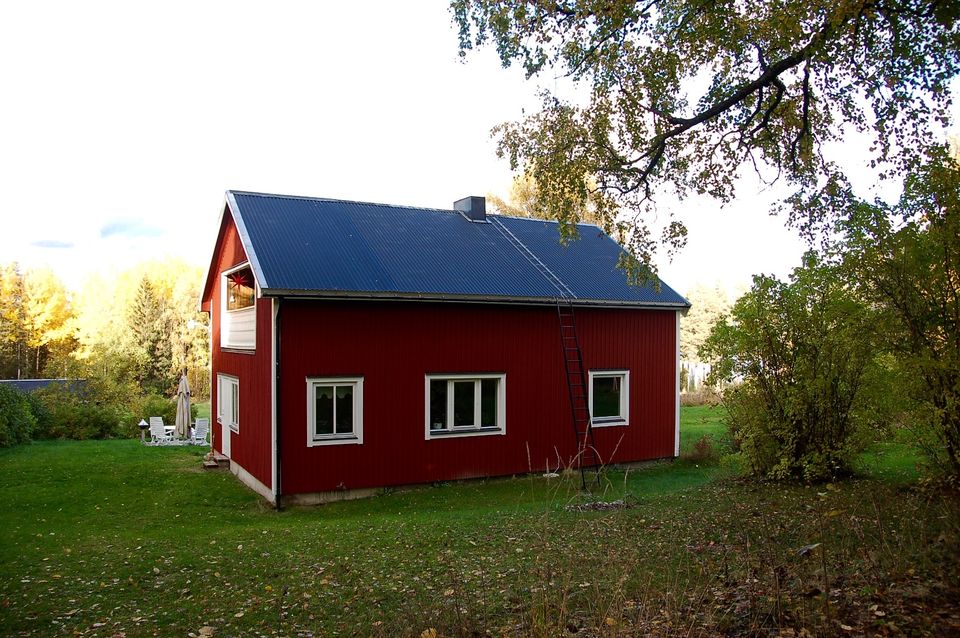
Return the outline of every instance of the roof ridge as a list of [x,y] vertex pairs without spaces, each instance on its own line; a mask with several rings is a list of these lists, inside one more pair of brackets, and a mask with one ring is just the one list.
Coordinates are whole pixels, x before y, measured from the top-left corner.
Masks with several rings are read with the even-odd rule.
[[[555,225],[559,225],[559,221],[555,219],[548,219],[529,216],[508,215],[499,213],[489,213],[487,217],[494,216],[500,218],[513,219],[523,221],[530,221],[546,223]],[[599,227],[599,225],[593,223],[580,221],[575,224],[578,226],[589,226],[597,228],[602,231],[603,229]]]
[[267,198],[307,201],[327,202],[331,203],[352,204],[368,205],[400,209],[450,213],[458,212],[451,208],[447,209],[409,205],[392,204],[376,202],[354,200],[334,198],[303,196],[279,194],[237,190],[230,189],[226,192],[238,195],[253,196]]

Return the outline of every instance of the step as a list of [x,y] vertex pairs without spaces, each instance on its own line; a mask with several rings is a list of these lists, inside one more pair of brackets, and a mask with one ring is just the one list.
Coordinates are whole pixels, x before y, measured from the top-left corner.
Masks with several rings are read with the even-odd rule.
[[228,468],[230,467],[230,458],[216,451],[212,451],[204,457],[203,463],[203,467],[207,469]]

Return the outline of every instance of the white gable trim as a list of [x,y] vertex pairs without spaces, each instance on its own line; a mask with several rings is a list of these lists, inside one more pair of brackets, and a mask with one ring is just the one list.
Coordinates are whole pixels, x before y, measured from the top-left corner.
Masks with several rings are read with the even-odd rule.
[[227,207],[230,211],[238,232],[244,252],[245,252],[256,280],[259,286],[265,289],[269,289],[269,285],[265,277],[244,222],[234,195],[233,191],[227,191],[226,196]]

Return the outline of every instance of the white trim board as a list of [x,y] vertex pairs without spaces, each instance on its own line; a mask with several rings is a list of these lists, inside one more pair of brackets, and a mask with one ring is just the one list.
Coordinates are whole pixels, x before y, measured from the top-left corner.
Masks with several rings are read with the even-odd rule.
[[680,355],[680,323],[681,311],[676,311],[675,342],[675,443],[674,456],[679,458],[680,452]]
[[272,490],[261,482],[255,477],[231,459],[230,464],[230,470],[238,479],[256,492],[272,504],[276,503]]
[[271,299],[271,344],[270,348],[271,356],[271,448],[271,481],[273,498],[272,502],[276,503],[279,489],[277,473],[278,442],[277,431],[277,389],[276,385],[277,375],[277,357],[276,348],[277,320],[280,303],[278,299]]

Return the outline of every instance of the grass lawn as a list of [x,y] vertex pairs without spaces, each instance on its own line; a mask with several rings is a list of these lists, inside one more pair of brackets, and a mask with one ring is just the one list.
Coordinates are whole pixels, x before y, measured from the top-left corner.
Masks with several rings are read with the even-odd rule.
[[[42,442],[0,452],[0,635],[181,636],[213,625],[216,636],[411,635],[436,627],[440,635],[546,636],[551,635],[730,635],[788,627],[826,634],[856,635],[900,631],[938,635],[960,632],[957,598],[958,505],[951,497],[907,488],[875,472],[901,462],[888,450],[866,478],[820,487],[765,485],[740,481],[719,466],[680,461],[606,476],[604,500],[627,498],[629,510],[581,511],[567,507],[584,503],[575,477],[547,480],[539,476],[438,485],[313,508],[269,510],[228,472],[199,470],[202,451],[196,448],[147,448],[134,441]],[[682,449],[705,434],[722,441],[722,411],[684,407]]]
[[729,442],[724,420],[726,413],[722,406],[686,406],[681,409],[681,452],[691,451],[695,442],[704,437],[708,437],[715,446],[724,450],[729,449]]
[[202,418],[210,418],[211,414],[211,405],[209,400],[201,402],[195,403],[197,410],[197,417]]

